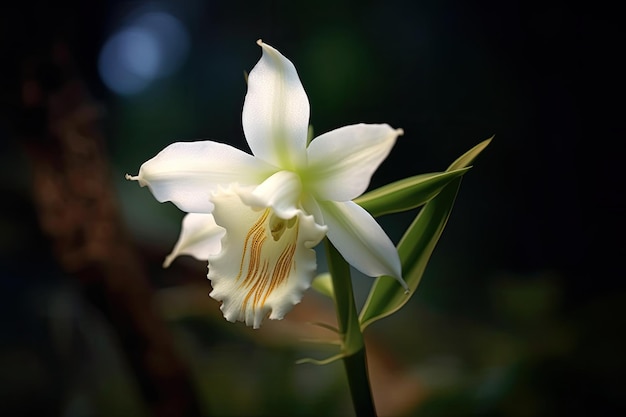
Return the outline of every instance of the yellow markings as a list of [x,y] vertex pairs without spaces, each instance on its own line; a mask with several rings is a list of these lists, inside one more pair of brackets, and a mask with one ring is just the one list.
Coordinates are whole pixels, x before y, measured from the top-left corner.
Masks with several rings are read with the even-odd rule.
[[273,278],[270,283],[269,287],[266,291],[260,306],[263,305],[271,292],[282,284],[288,277],[291,270],[294,266],[294,262],[293,258],[295,253],[296,243],[292,243],[285,248],[284,248],[278,259],[274,268]]
[[248,272],[243,284],[247,283],[251,271],[255,271],[255,275],[258,268],[258,264],[260,257],[260,250],[265,239],[265,236],[263,228],[263,224],[269,215],[270,210],[266,209],[263,214],[255,223],[248,232],[244,244],[244,249],[241,260],[239,273],[237,277],[237,281],[241,278],[245,264],[246,253],[250,241],[252,238],[250,260],[248,266]]
[[[246,289],[247,293],[240,308],[244,313],[249,303],[254,311],[258,307],[263,307],[272,292],[286,282],[291,271],[295,266],[294,256],[295,256],[298,234],[298,217],[287,220],[280,219],[273,215],[270,209],[266,209],[249,230],[245,238],[239,273],[236,280],[240,281],[239,288]],[[248,255],[248,259],[246,263],[246,255]]]

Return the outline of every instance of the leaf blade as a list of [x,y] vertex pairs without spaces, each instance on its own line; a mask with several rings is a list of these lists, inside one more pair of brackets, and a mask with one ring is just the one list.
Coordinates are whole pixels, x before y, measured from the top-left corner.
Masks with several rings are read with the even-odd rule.
[[[367,299],[359,316],[362,331],[373,322],[388,316],[401,308],[415,292],[421,280],[427,264],[442,233],[451,212],[462,180],[462,176],[457,176],[450,182],[420,210],[414,221],[409,227],[398,245],[398,251],[402,264],[404,278],[411,291],[407,295],[394,278],[386,276],[377,278],[371,289]],[[475,146],[455,160],[448,168],[446,172],[454,172],[466,168],[493,140],[493,136]]]
[[384,276],[377,278],[367,299],[360,316],[361,329],[364,329],[372,323],[393,313],[401,308],[415,292],[420,282],[427,264],[444,229],[451,211],[462,179],[458,178],[447,186],[422,209],[403,237],[398,246],[398,251],[402,264],[404,278],[411,291],[407,295],[392,277]]
[[464,168],[469,166],[474,160],[491,142],[495,136],[493,136],[481,142],[462,155],[458,158],[448,167],[446,171],[452,171]]
[[467,167],[462,167],[458,169],[442,172],[423,174],[400,180],[364,194],[354,201],[368,211],[372,216],[377,217],[387,214],[410,210],[422,206],[435,196],[448,184],[456,178],[464,174],[471,168]]

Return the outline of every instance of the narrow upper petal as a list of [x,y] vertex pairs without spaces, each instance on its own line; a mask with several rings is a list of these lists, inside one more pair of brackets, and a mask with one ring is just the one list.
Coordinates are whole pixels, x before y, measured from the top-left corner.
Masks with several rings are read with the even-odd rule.
[[178,240],[173,250],[165,259],[163,266],[167,268],[178,255],[190,255],[199,260],[208,260],[209,255],[218,253],[221,248],[221,240],[224,235],[225,230],[217,225],[212,214],[200,213],[189,213],[183,219],[181,232]]
[[171,201],[182,210],[187,212],[210,213],[213,208],[210,198],[211,193],[220,185],[235,183],[243,185],[255,185],[260,183],[275,171],[273,167],[249,154],[228,145],[211,141],[199,141],[195,142],[179,142],[169,145],[154,157],[143,164],[137,176],[126,175],[127,179],[139,181],[141,186],[148,186],[155,197],[160,202]]
[[293,64],[273,47],[259,41],[257,42],[262,48],[262,57],[250,73],[248,79],[248,89],[245,99],[242,117],[243,130],[249,145],[254,155],[272,164],[285,169],[293,169],[304,164],[306,160],[306,148],[309,114],[309,101]]
[[238,195],[232,189],[222,190],[214,195],[215,208],[214,215],[217,223],[227,230],[222,242],[222,251],[209,257],[209,270],[208,277],[211,281],[213,290],[209,295],[222,303],[221,308],[226,319],[230,321],[243,321],[248,325],[256,328],[260,327],[262,320],[269,315],[269,319],[281,319],[296,304],[300,302],[304,292],[310,285],[316,270],[316,256],[312,248],[325,236],[326,228],[315,223],[314,218],[300,211],[291,219],[280,219],[271,208],[255,209],[243,203]]
[[358,124],[335,129],[316,138],[311,142],[308,148],[308,163],[307,176],[314,191],[321,200],[345,201],[351,200],[362,194],[367,188],[373,173],[387,156],[395,143],[397,137],[404,132],[400,129],[394,129],[386,124]]
[[401,275],[401,264],[396,248],[381,227],[368,212],[353,202],[336,202],[327,201],[319,203],[323,214],[325,223],[328,228],[328,237],[347,262],[365,274],[373,277],[388,275],[396,278],[404,287],[408,288]]

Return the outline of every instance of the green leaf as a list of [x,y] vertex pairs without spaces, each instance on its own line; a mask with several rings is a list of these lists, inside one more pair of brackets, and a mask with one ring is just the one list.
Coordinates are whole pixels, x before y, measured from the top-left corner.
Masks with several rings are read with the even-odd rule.
[[307,364],[322,365],[326,365],[341,359],[345,358],[346,355],[343,353],[341,353],[323,360],[320,360],[312,358],[306,358],[300,359],[296,361],[296,364]]
[[494,137],[494,136],[488,139],[481,142],[465,153],[456,160],[448,167],[447,171],[452,171],[456,170],[461,169],[470,165],[479,154],[490,144]]
[[398,251],[402,264],[403,276],[411,292],[407,294],[394,278],[387,276],[379,277],[374,284],[360,316],[361,329],[364,329],[370,324],[393,313],[402,307],[416,290],[422,277],[426,266],[449,217],[462,178],[458,178],[449,184],[435,197],[425,205],[407,231],[398,245]]
[[458,169],[445,172],[438,172],[418,175],[389,184],[367,193],[354,200],[358,204],[368,211],[372,216],[377,217],[386,214],[410,210],[423,205],[435,196],[448,184],[456,178],[462,175],[470,169],[469,167],[462,167]]
[[[423,207],[398,244],[398,251],[402,264],[403,276],[411,292],[407,294],[394,278],[387,276],[377,278],[362,309],[359,319],[362,330],[372,323],[393,313],[401,308],[415,292],[421,280],[427,264],[444,229],[452,209],[462,178],[457,176]],[[491,138],[477,145],[464,154],[451,164],[447,171],[455,172],[469,165],[490,142]]]

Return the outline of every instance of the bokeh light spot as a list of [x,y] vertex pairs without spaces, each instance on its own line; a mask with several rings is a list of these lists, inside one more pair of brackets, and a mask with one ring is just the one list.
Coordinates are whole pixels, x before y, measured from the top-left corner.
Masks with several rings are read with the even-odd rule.
[[187,31],[180,21],[171,15],[164,12],[147,12],[137,17],[113,34],[105,43],[100,53],[98,66],[101,78],[108,88],[120,95],[130,95],[138,93],[145,89],[156,79],[171,75],[182,65],[189,52],[189,36]]

